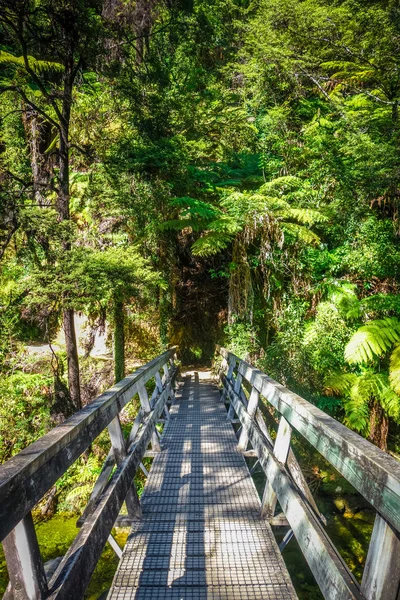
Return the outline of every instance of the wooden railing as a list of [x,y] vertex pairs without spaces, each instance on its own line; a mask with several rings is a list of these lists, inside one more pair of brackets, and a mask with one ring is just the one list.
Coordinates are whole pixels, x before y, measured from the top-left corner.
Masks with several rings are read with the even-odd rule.
[[[56,600],[82,598],[89,581],[108,538],[118,553],[118,547],[110,534],[125,501],[129,520],[140,517],[140,505],[133,479],[138,468],[143,466],[141,461],[145,455],[153,455],[160,449],[156,426],[163,416],[168,419],[167,398],[174,398],[173,383],[176,371],[173,360],[175,350],[170,349],[135,372],[101,395],[97,399],[4,464],[0,468],[0,540],[3,544],[10,580],[5,596],[7,600],[37,600],[45,598]],[[111,440],[111,447],[88,504],[79,522],[81,529],[51,579],[47,580],[40,553],[31,511],[44,495],[106,427]],[[124,407],[138,392],[141,406],[127,440],[125,440],[118,415]],[[149,400],[145,385],[153,376],[155,380],[154,392]],[[146,452],[151,442],[151,451]]]
[[[365,599],[370,600],[400,600],[400,466],[399,462],[300,397],[225,349],[218,347],[217,351],[223,358],[220,373],[224,396],[231,401],[227,417],[233,420],[236,413],[241,425],[238,448],[246,455],[256,456],[266,476],[261,512],[272,524],[287,523],[290,529],[285,537],[286,541],[294,535],[325,598],[331,600]],[[377,511],[361,584],[357,582],[324,530],[324,522],[290,446],[292,427],[313,445],[330,464],[334,466]],[[260,394],[276,411],[280,418],[276,438],[273,442],[258,405]],[[275,517],[277,501],[283,512]],[[246,380],[248,390],[246,395],[242,386]],[[247,451],[248,444],[253,447]]]

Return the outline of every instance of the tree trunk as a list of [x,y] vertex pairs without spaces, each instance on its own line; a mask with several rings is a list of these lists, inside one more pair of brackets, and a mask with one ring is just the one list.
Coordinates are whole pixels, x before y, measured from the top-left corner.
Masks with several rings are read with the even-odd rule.
[[388,418],[384,410],[378,401],[375,398],[370,405],[370,427],[369,440],[381,449],[387,452],[387,442],[389,422]]
[[77,411],[82,407],[80,389],[80,383],[79,364],[74,319],[74,313],[73,309],[64,309],[63,314],[63,327],[65,334],[67,359],[69,392],[74,406]]
[[[69,201],[69,128],[71,112],[72,98],[72,93],[74,78],[74,64],[72,52],[66,59],[64,77],[64,83],[62,111],[62,117],[59,130],[60,135],[59,154],[59,175],[57,201],[57,211],[61,222],[70,219]],[[80,382],[78,353],[74,321],[74,313],[72,308],[64,308],[63,313],[63,325],[65,334],[68,369],[68,382],[71,398],[77,409],[81,408]],[[64,251],[71,251],[71,245],[69,241],[64,241]]]
[[124,320],[124,305],[122,299],[116,297],[114,300],[113,314],[114,328],[114,362],[115,382],[118,382],[125,377],[125,343]]
[[52,125],[36,112],[27,106],[23,105],[22,119],[28,144],[30,151],[31,166],[33,181],[33,191],[35,200],[38,206],[49,206],[52,202],[45,196],[50,187],[53,170],[53,157],[45,152],[53,139]]

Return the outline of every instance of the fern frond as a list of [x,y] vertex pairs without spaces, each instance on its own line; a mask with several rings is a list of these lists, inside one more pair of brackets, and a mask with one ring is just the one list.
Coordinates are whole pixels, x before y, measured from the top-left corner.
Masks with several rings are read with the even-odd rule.
[[400,416],[400,396],[392,389],[388,387],[382,394],[381,399],[381,404],[388,416],[398,421]]
[[211,231],[232,235],[240,231],[242,229],[239,225],[236,220],[228,216],[225,216],[218,219],[212,221],[208,226],[208,230]]
[[375,357],[380,356],[387,352],[395,343],[400,341],[400,322],[395,318],[386,318],[384,319],[371,321],[357,330],[350,340],[345,349],[345,360],[351,364],[359,364],[371,362]]
[[329,219],[318,210],[303,208],[293,208],[291,207],[288,211],[288,215],[300,223],[308,225],[312,225],[318,223],[325,222]]
[[194,219],[186,218],[180,219],[172,219],[159,224],[159,229],[162,231],[167,230],[165,231],[171,230],[180,231],[187,228],[191,228],[194,231],[199,231],[204,228],[204,223],[198,220]]
[[302,180],[297,176],[286,176],[278,177],[269,182],[265,183],[259,190],[262,194],[269,194],[278,192],[283,193],[291,192],[296,190],[302,185]]
[[307,244],[320,244],[320,238],[315,233],[311,231],[307,228],[299,224],[283,222],[281,227],[290,234],[295,236],[301,241]]
[[353,373],[334,373],[327,376],[324,381],[324,386],[325,392],[329,395],[346,395],[350,394],[350,391],[356,382],[357,378],[357,375]]
[[400,314],[400,296],[396,294],[376,294],[371,296],[367,297],[361,301],[361,307],[365,312],[372,311],[388,311],[395,312]]
[[219,232],[206,232],[203,236],[196,240],[192,246],[192,251],[194,255],[203,256],[208,256],[216,254],[225,249],[226,249],[231,242],[233,238],[233,236],[229,234],[222,234]]
[[174,206],[182,209],[181,216],[195,216],[202,219],[209,220],[213,219],[220,213],[210,204],[206,202],[200,200],[184,196],[186,197],[178,197],[173,199],[170,203]]
[[356,319],[360,318],[361,314],[360,301],[359,301],[356,293],[357,287],[349,282],[344,282],[340,281],[330,286],[330,292],[329,297],[331,301],[347,319]]
[[366,435],[369,433],[369,421],[370,417],[369,406],[367,401],[360,398],[356,400],[350,399],[344,402],[344,406],[346,415],[344,422],[347,426]]
[[390,382],[392,388],[396,393],[400,394],[400,344],[396,346],[391,355],[390,360],[389,376]]
[[[62,73],[64,69],[63,65],[52,61],[48,61],[38,60],[31,56],[27,56],[29,67],[38,75],[47,73],[48,72],[53,72]],[[23,57],[17,57],[9,53],[4,51],[0,51],[0,64],[13,64],[22,68],[25,69],[25,63]]]

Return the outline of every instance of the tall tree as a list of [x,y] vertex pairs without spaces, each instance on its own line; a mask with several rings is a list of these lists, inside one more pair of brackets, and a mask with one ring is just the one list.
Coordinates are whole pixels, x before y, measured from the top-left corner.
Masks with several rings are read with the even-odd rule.
[[[37,189],[42,183],[44,156],[40,151],[38,140],[43,141],[44,131],[53,126],[56,133],[57,170],[55,183],[56,197],[55,207],[60,221],[70,221],[70,154],[74,144],[70,137],[70,127],[74,85],[79,73],[93,65],[98,55],[100,40],[102,2],[98,0],[61,0],[55,3],[50,0],[19,0],[15,1],[2,0],[0,4],[0,26],[9,51],[2,51],[0,57],[7,76],[0,90],[4,93],[13,93],[19,97],[26,127],[30,128],[31,158],[33,170],[34,187],[41,197],[43,191]],[[63,325],[66,341],[69,389],[72,400],[76,408],[81,407],[78,353],[73,308],[63,307]],[[64,241],[64,250],[68,252],[71,248],[70,239]]]

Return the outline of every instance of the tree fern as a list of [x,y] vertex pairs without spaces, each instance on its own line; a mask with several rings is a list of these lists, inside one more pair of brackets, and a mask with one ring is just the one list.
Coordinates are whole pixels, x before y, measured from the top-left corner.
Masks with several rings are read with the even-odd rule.
[[[27,59],[29,67],[37,74],[39,75],[51,72],[62,73],[64,69],[63,65],[59,63],[51,61],[38,60],[31,56],[28,56]],[[22,68],[26,71],[26,67],[24,57],[17,57],[9,53],[4,51],[0,51],[0,64],[8,64],[17,66]]]
[[350,340],[345,349],[345,360],[351,364],[365,364],[370,362],[376,357],[381,356],[391,349],[394,343],[400,342],[400,322],[395,317],[389,318],[374,320],[359,328]]
[[355,383],[357,379],[357,375],[354,373],[335,373],[328,375],[325,379],[324,384],[325,390],[328,395],[340,395],[349,394],[351,389]]
[[390,359],[390,366],[389,375],[390,381],[392,388],[396,393],[400,394],[400,344],[395,347],[392,353]]
[[192,250],[193,254],[200,256],[208,256],[216,254],[228,247],[232,240],[233,236],[229,234],[224,234],[220,232],[207,232],[197,240],[196,240],[192,246]]
[[322,213],[320,211],[307,208],[294,208],[290,207],[288,211],[288,216],[303,224],[313,225],[318,223],[325,222],[329,219]]
[[183,217],[190,216],[208,220],[216,217],[220,212],[219,210],[213,207],[210,203],[206,202],[196,199],[189,197],[186,196],[182,197],[177,197],[172,200],[171,204],[176,207],[180,209],[180,215]]
[[315,245],[319,244],[321,240],[320,240],[319,236],[307,228],[303,226],[296,223],[288,223],[286,222],[282,224],[283,230],[292,235],[298,239],[306,244]]

